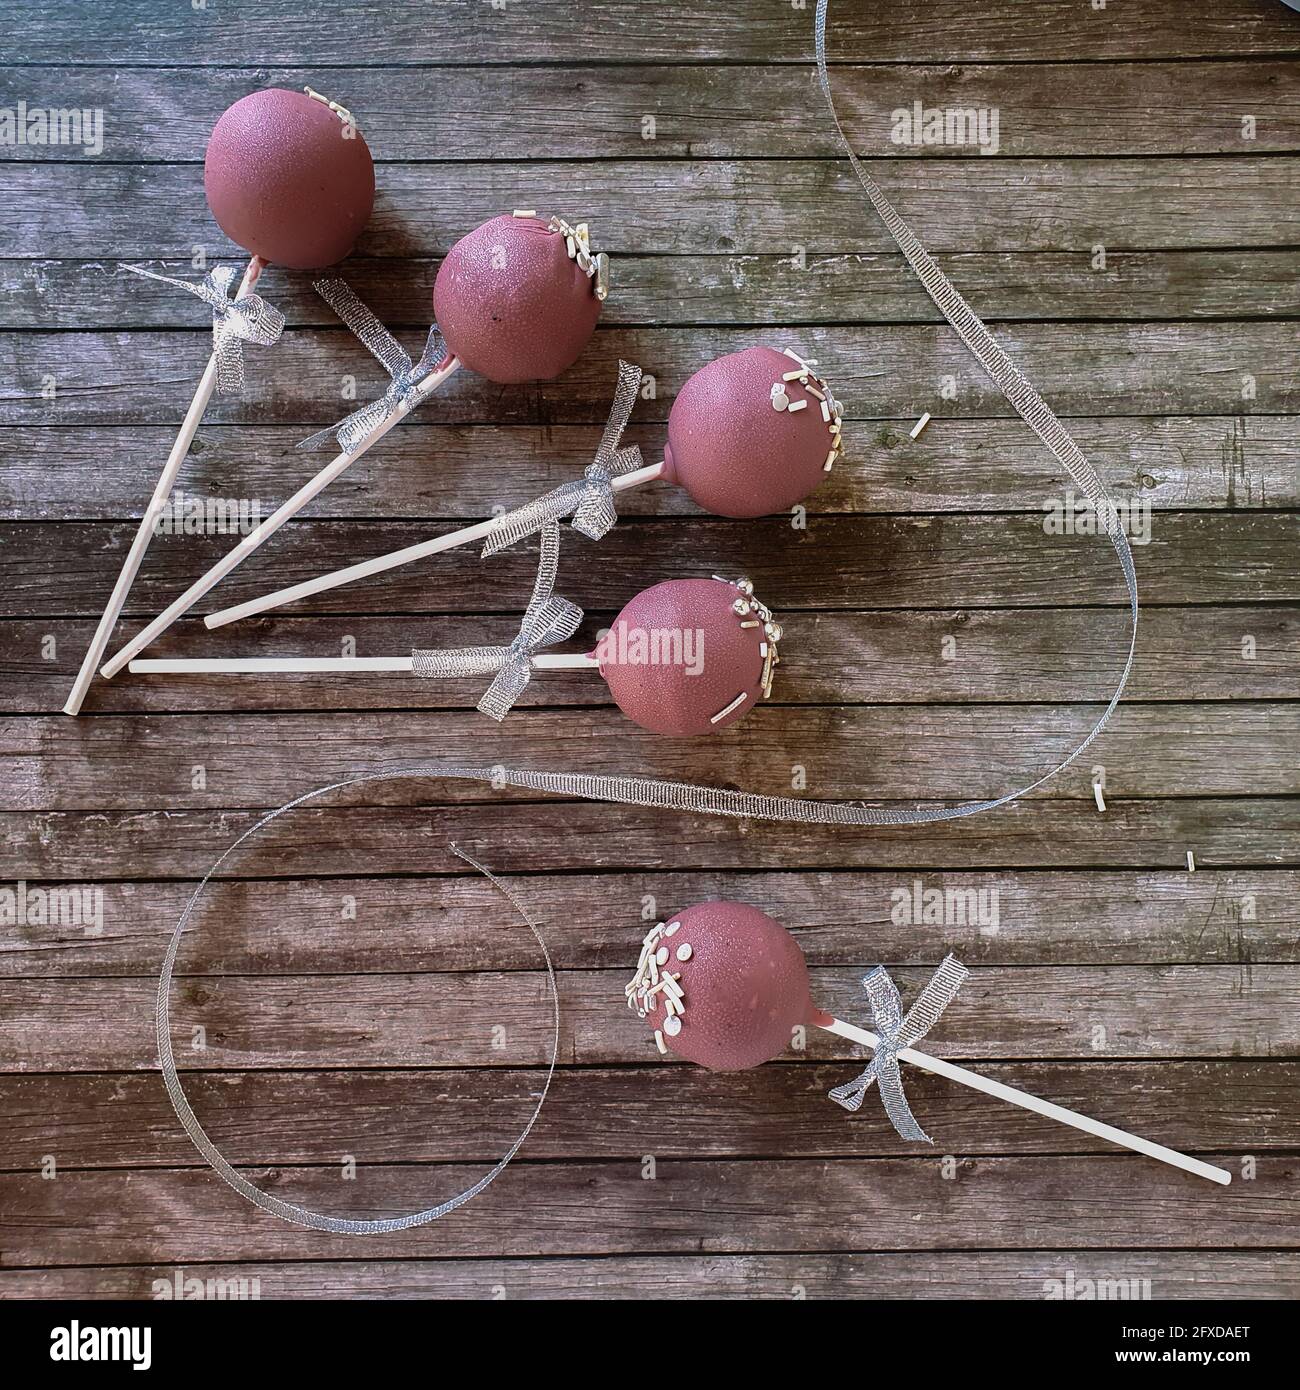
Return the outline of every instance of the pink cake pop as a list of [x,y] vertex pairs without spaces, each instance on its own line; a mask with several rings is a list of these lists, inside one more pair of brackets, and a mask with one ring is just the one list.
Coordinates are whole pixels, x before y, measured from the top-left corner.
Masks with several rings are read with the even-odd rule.
[[[841,406],[814,366],[790,349],[753,348],[717,359],[688,379],[670,413],[668,445],[661,463],[641,466],[639,449],[624,449],[591,465],[583,475],[510,512],[283,588],[208,615],[204,624],[214,628],[481,540],[488,555],[539,531],[546,522],[572,516],[574,527],[590,539],[600,539],[617,520],[615,501],[623,491],[664,478],[680,482],[699,505],[722,516],[749,517],[792,506],[815,488],[842,452]],[[587,514],[590,503],[601,519],[595,525]],[[627,418],[616,419],[615,440]]]
[[779,1057],[790,1046],[795,1029],[811,1025],[869,1048],[876,1054],[858,1078],[831,1090],[830,1097],[853,1113],[876,1082],[889,1119],[903,1138],[931,1142],[910,1111],[898,1065],[900,1061],[1223,1185],[1232,1181],[1228,1171],[917,1050],[916,1045],[937,1022],[969,973],[950,954],[905,1013],[889,976],[879,967],[863,979],[877,1032],[868,1031],[823,1011],[812,1002],[809,976],[803,953],[791,934],[768,914],[744,903],[722,900],[692,906],[656,924],[644,938],[635,974],[625,988],[626,1004],[651,1026],[660,1053],[672,1053],[713,1071],[747,1070]]
[[598,668],[621,711],[650,732],[682,737],[710,733],[736,722],[771,691],[782,631],[769,609],[755,598],[750,580],[673,580],[642,591],[624,609],[591,653],[546,653],[543,649],[574,634],[584,615],[575,605],[553,596],[554,556],[558,554],[558,526],[552,521],[545,532],[539,581],[513,645],[418,651],[409,656],[306,658],[201,658],[131,659],[130,672],[151,674],[412,673],[432,680],[492,673],[496,677],[477,707],[494,718],[504,718],[537,671]]
[[433,294],[434,316],[451,351],[471,370],[501,384],[555,379],[576,361],[594,331],[606,293],[607,259],[590,251],[585,223],[573,228],[557,217],[545,222],[529,211],[492,218],[454,244],[438,270]]
[[230,239],[264,260],[294,269],[312,269],[332,265],[347,256],[371,216],[375,188],[373,164],[368,146],[347,110],[308,93],[272,88],[252,93],[230,106],[214,126],[205,157],[205,190],[213,216]]
[[699,506],[717,515],[746,519],[786,509],[810,495],[833,464],[841,448],[839,409],[831,393],[811,371],[812,364],[792,354],[767,347],[756,347],[719,357],[688,379],[670,412],[663,477],[679,482]]
[[714,901],[688,908],[651,931],[644,941],[636,975],[625,990],[629,1006],[648,1020],[659,1046],[713,1071],[744,1070],[779,1056],[790,1044],[794,1027],[820,1024],[829,1019],[812,1005],[808,972],[801,949],[786,929],[761,910],[735,901]]
[[779,660],[777,645],[782,633],[767,607],[754,598],[751,581],[712,578],[665,581],[641,592],[624,607],[594,653],[615,701],[626,715],[646,730],[678,737],[717,731],[740,719],[761,698],[770,693],[773,671]]

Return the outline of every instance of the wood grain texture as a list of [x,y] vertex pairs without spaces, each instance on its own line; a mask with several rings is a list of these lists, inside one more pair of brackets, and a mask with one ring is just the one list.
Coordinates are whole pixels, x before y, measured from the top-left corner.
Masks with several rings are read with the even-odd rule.
[[[1111,794],[1105,816],[1098,814],[1091,792],[1072,800],[1044,798],[1014,803],[998,813],[940,824],[837,829],[832,835],[816,828],[584,803],[512,801],[446,805],[446,783],[414,778],[409,796],[414,805],[368,808],[306,806],[277,825],[273,840],[251,842],[241,854],[235,876],[298,877],[327,868],[335,876],[375,876],[459,872],[463,867],[448,845],[462,842],[518,873],[664,868],[880,868],[899,869],[1184,868],[1187,848],[1193,848],[1200,869],[1300,867],[1300,800],[1293,797],[1174,797],[1131,800]],[[135,879],[198,878],[269,806],[255,809],[0,812],[0,842],[31,881],[118,879],[126,865]],[[317,784],[299,772],[280,785],[281,798],[301,795]],[[358,751],[350,765],[331,768],[337,778],[374,769],[374,761]]]
[[[309,517],[478,520],[495,507],[530,499],[578,475],[594,456],[597,437],[591,425],[456,426],[439,423],[431,410],[391,432],[379,447],[312,501]],[[1042,511],[1067,485],[1055,463],[1020,420],[948,418],[933,422],[915,441],[909,437],[911,419],[871,426],[844,465],[833,470],[805,502],[809,514]],[[1294,465],[1293,422],[1285,416],[1203,416],[1071,419],[1071,431],[1118,499],[1160,511],[1285,509],[1300,506],[1300,475]],[[167,457],[173,426],[36,426],[1,429],[0,515],[4,520],[78,521],[138,517],[154,460]],[[180,473],[179,490],[194,499],[258,499],[264,512],[307,476],[311,462],[295,449],[303,429],[204,424]],[[684,489],[661,484],[621,493],[618,510],[622,516],[701,516]],[[624,437],[651,460],[663,451],[664,426],[633,424]]]
[[[1089,251],[992,252],[946,256],[945,268],[987,318],[999,320],[1158,320],[1294,316],[1299,302],[1300,252],[1289,248],[1227,248],[1219,250],[1108,250],[1100,269]],[[792,297],[817,303],[817,318],[824,323],[940,322],[938,311],[919,288],[899,255],[880,252],[801,256],[713,254],[619,255],[614,267],[618,287],[601,312],[608,325],[777,323],[786,315]],[[112,263],[91,260],[0,259],[0,329],[172,328],[190,322],[174,288],[136,277],[128,281]],[[419,333],[425,304],[411,297],[411,277],[431,285],[437,269],[428,258],[350,257],[346,280],[387,325]],[[293,326],[334,326],[336,318],[303,278],[276,273],[266,293]],[[152,258],[148,268],[182,279],[191,274],[191,261]]]
[[[1294,1299],[1300,1289],[1300,1255],[1274,1251],[1148,1251],[1100,1252],[1076,1249],[1055,1251],[889,1253],[635,1256],[534,1260],[473,1259],[213,1264],[189,1262],[180,1274],[192,1297],[431,1299],[659,1300],[782,1299],[961,1300],[1061,1298],[1067,1289],[1096,1296],[1202,1300],[1218,1296],[1240,1299]],[[119,1265],[0,1272],[0,1298],[152,1298],[176,1287],[175,1266]]]
[[[53,4],[39,29],[24,33],[23,60],[33,63],[101,64],[105,45],[145,27],[151,41],[134,59],[151,65],[298,62],[308,53],[315,63],[431,66],[492,63],[510,66],[582,56],[604,64],[633,64],[649,60],[750,60],[796,64],[811,63],[811,17],[806,8],[771,6],[763,0],[737,0],[703,9],[674,10],[671,21],[628,0],[586,0],[583,25],[576,26],[570,0],[540,0],[499,9],[444,0],[412,10],[385,10],[379,23],[372,4],[351,0],[307,12],[294,0],[240,0],[199,11],[158,12],[150,0],[125,0],[110,12],[85,16],[77,5]],[[1082,9],[1070,0],[1045,0],[1031,22],[1019,0],[982,0],[976,24],[964,0],[935,0],[922,4],[855,6],[842,0],[831,8],[832,56],[838,61],[887,61],[913,64],[931,61],[1183,57],[1295,53],[1294,22],[1275,7],[1252,0],[1223,0],[1211,10],[1189,14],[1179,0],[1145,0],[1140,9]],[[2,0],[0,18],[11,19],[25,13],[19,0]]]
[[[297,809],[224,866],[184,944],[172,997],[175,1042],[199,1116],[234,1160],[276,1194],[343,1215],[411,1211],[459,1191],[507,1148],[536,1102],[550,1045],[536,941],[451,842],[506,874],[537,915],[560,973],[561,1061],[545,1111],[516,1163],[465,1211],[375,1245],[286,1227],[240,1201],[200,1162],[155,1075],[152,996],[165,944],[199,876],[268,807],[350,773],[430,759],[656,773],[721,786],[932,807],[1025,783],[1074,746],[1108,699],[1126,635],[1123,589],[1108,545],[1043,528],[1067,481],[940,320],[838,157],[814,87],[810,9],[756,0],[660,8],[626,0],[303,5],[297,0],[99,6],[1,2],[0,104],[102,107],[106,147],[0,148],[0,1209],[0,1297],[154,1297],[181,1272],[211,1297],[1054,1298],[1069,1280],[1142,1297],[1294,1298],[1300,1050],[1297,479],[1300,18],[1275,1],[932,1],[830,6],[833,77],[847,129],[891,198],[1056,409],[1151,540],[1135,547],[1144,606],[1130,699],[1075,768],[999,812],[928,826],[824,829],[587,803],[425,778],[374,785]],[[724,523],[665,485],[624,496],[620,524],[598,551],[567,543],[559,588],[587,608],[587,641],[645,584],[686,573],[752,574],[782,616],[790,647],[772,704],[720,738],[690,744],[640,735],[590,672],[539,677],[503,729],[473,714],[476,682],[121,678],[94,686],[82,719],[56,715],[209,349],[202,306],[117,268],[125,260],[193,278],[191,258],[236,259],[202,199],[202,145],[216,112],[249,89],[310,83],[352,106],[379,160],[376,215],[343,273],[408,346],[423,338],[438,260],[472,226],[513,206],[581,215],[613,259],[613,291],[592,345],[558,383],[501,389],[463,372],[199,607],[204,612],[487,515],[581,473],[594,451],[621,355],[654,375],[628,434],[653,460],[682,382],[714,355],[764,341],[811,351],[849,408],[849,455],[796,516]],[[819,1002],[864,1022],[863,970],[883,961],[910,999],[949,948],[974,971],[927,1044],[1010,1083],[1230,1167],[1225,1192],[919,1072],[906,1083],[935,1151],[902,1143],[873,1102],[851,1118],[825,1097],[859,1065],[855,1050],[820,1032],[765,1067],[725,1077],[662,1061],[621,995],[645,922],[711,896],[754,901],[791,926],[808,958]],[[300,275],[270,269],[261,286],[290,322],[279,346],[250,352],[246,394],[213,402],[180,477],[187,495],[275,504],[328,459],[293,447],[385,381]],[[468,550],[211,634],[193,614],[153,654],[370,653],[510,639],[532,576],[528,550],[490,563]],[[228,534],[155,538],[114,647],[234,542]],[[893,142],[892,114],[913,103],[998,111],[998,153]]]
[[[548,65],[543,67],[388,70],[342,67],[325,74],[303,67],[220,68],[197,73],[169,68],[11,69],[0,75],[0,106],[66,104],[68,97],[44,102],[42,94],[76,92],[78,106],[105,109],[104,158],[136,164],[196,161],[223,109],[258,87],[318,87],[352,111],[377,161],[436,159],[471,163],[495,160],[609,158],[840,157],[833,130],[821,116],[822,97],[811,65],[636,65],[610,84],[602,67]],[[981,66],[837,66],[834,79],[846,128],[863,157],[962,157],[972,151],[959,145],[909,144],[895,137],[895,113],[924,98],[924,107],[998,110],[997,145],[985,124],[985,148],[992,156],[1262,154],[1300,149],[1300,76],[1292,62],[1259,59],[1233,62],[1126,63],[1103,66],[1052,63]],[[79,145],[48,147],[53,159],[91,159]],[[1194,117],[1182,100],[1189,89],[1199,92]],[[581,111],[581,146],[575,150],[574,111]],[[644,117],[654,117],[653,138],[644,134]],[[5,155],[29,155],[29,149],[10,146]],[[1246,117],[1255,118],[1253,134],[1244,134]]]
[[[1073,703],[1108,699],[1116,673],[1109,643],[1118,640],[1120,615],[1096,608],[1003,610],[830,612],[796,620],[800,655],[783,663],[778,697],[783,705],[862,704]],[[1126,693],[1126,701],[1300,699],[1300,620],[1291,606],[1144,608],[1139,639],[1141,657]],[[344,629],[361,654],[404,653],[412,642],[412,618],[353,614],[346,618],[292,616],[286,613],[208,631],[198,619],[185,619],[149,650],[151,654],[235,656],[253,651],[306,656],[341,652]],[[0,685],[0,711],[10,714],[42,714],[59,708],[95,624],[86,620],[14,620],[0,624],[1,668],[13,678]],[[92,701],[95,711],[129,713],[267,709],[272,687],[264,680],[196,676],[170,681],[129,676],[96,687]],[[295,709],[471,709],[479,694],[472,682],[373,678],[347,680],[301,674],[285,677]],[[453,647],[512,641],[519,624],[510,614],[442,615],[422,622],[421,641]],[[608,687],[588,671],[553,671],[526,693],[520,706],[607,707],[612,703]],[[590,612],[596,631],[613,621],[614,612]]]
[[[410,302],[423,306],[433,278],[419,278],[420,260],[439,255],[485,219],[518,206],[590,220],[593,241],[612,255],[744,253],[790,257],[798,246],[813,254],[898,253],[887,231],[863,204],[855,179],[840,161],[796,159],[533,161],[522,163],[386,165],[371,222],[357,244],[362,257],[417,258]],[[1194,157],[910,160],[875,166],[883,188],[934,254],[1072,252],[1086,259],[1098,243],[1112,249],[1286,248],[1299,242],[1295,155],[1252,155]],[[40,163],[5,166],[7,219],[0,229],[0,257],[46,259],[52,254],[44,226],[58,226],[57,254],[111,265],[118,260],[163,257],[245,258],[218,230],[203,199],[202,167]],[[821,322],[825,297],[793,277],[781,321]],[[268,296],[285,275],[278,272],[264,283]]]

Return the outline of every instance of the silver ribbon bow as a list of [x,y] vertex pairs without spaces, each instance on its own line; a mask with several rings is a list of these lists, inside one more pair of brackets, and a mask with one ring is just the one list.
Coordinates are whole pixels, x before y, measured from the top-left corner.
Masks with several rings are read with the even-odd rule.
[[949,953],[906,1015],[902,1017],[899,993],[883,966],[871,971],[862,981],[879,1041],[870,1063],[855,1080],[830,1090],[829,1097],[849,1111],[857,1111],[873,1082],[879,1082],[880,1094],[887,1115],[899,1135],[914,1142],[934,1143],[916,1120],[906,1099],[897,1054],[921,1039],[935,1025],[970,973]]
[[553,520],[542,526],[538,569],[532,595],[516,638],[507,646],[485,646],[443,651],[412,650],[413,673],[423,677],[456,677],[496,672],[495,677],[476,708],[497,721],[503,720],[531,681],[533,656],[539,649],[571,638],[583,620],[583,611],[570,601],[552,594],[557,574],[560,545],[558,523]]
[[315,282],[314,287],[360,341],[383,366],[391,378],[391,383],[382,397],[356,410],[337,423],[301,441],[297,447],[306,450],[316,449],[334,437],[345,454],[353,454],[374,430],[392,415],[419,403],[418,384],[441,364],[446,355],[444,341],[436,323],[431,327],[420,360],[415,363],[392,335],[343,280],[332,279]]
[[180,288],[205,302],[213,310],[213,351],[217,373],[216,387],[219,393],[230,394],[242,391],[244,383],[242,343],[246,341],[268,347],[279,339],[285,323],[283,315],[257,294],[246,294],[237,299],[230,298],[230,288],[239,276],[234,267],[221,265],[208,272],[201,283],[196,283],[156,273],[135,265],[123,264],[122,268],[132,273]]
[[594,459],[580,479],[573,479],[527,504],[502,515],[482,548],[484,558],[511,546],[547,525],[572,513],[572,527],[592,540],[601,540],[617,522],[612,479],[644,466],[638,446],[617,447],[637,397],[643,374],[639,367],[620,360],[616,390],[604,434]]

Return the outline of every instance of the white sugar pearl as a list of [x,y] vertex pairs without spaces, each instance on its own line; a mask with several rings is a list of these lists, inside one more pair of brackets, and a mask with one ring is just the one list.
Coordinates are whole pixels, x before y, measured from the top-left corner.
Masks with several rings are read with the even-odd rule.
[[677,948],[676,955],[678,960],[684,962],[689,960],[692,955],[692,949],[689,944],[683,943]]
[[662,1031],[669,1036],[675,1036],[679,1034],[682,1026],[680,1018],[675,1015],[666,1018],[664,1022]]
[[663,965],[667,963],[669,956],[668,951],[666,947],[660,947],[656,954],[655,960],[659,965]]

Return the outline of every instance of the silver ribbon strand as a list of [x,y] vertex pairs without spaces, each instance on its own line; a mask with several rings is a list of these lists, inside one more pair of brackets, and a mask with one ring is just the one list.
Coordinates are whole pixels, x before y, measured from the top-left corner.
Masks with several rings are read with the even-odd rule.
[[594,459],[580,479],[572,479],[531,502],[502,515],[483,547],[482,556],[490,556],[541,530],[549,522],[559,520],[572,513],[572,527],[591,540],[601,540],[618,521],[612,479],[644,466],[641,452],[637,445],[619,449],[618,443],[637,398],[643,374],[638,366],[619,360],[616,391],[602,439]]
[[901,1137],[914,1142],[934,1143],[915,1119],[906,1098],[897,1053],[913,1045],[933,1028],[970,973],[949,953],[906,1015],[902,1016],[899,992],[883,967],[873,970],[862,980],[879,1042],[867,1067],[855,1080],[832,1089],[828,1096],[850,1112],[857,1112],[872,1084],[877,1082],[886,1114]]
[[335,425],[320,431],[299,443],[298,449],[309,450],[318,448],[334,437],[345,454],[355,453],[374,430],[392,415],[412,407],[419,401],[418,388],[421,381],[438,367],[446,355],[445,344],[436,323],[431,327],[420,360],[415,363],[392,335],[343,280],[332,279],[315,282],[314,288],[387,371],[392,381],[383,396],[351,413]]
[[479,711],[498,721],[503,720],[531,682],[532,660],[538,650],[572,637],[582,622],[584,612],[577,605],[552,593],[558,572],[560,545],[558,523],[553,520],[542,526],[538,567],[532,595],[517,635],[509,646],[484,646],[450,650],[413,650],[413,674],[431,678],[456,677],[496,672],[494,679],[478,703]]
[[512,887],[500,879],[466,851],[452,844],[450,850],[485,876],[516,909],[537,940],[543,956],[549,986],[553,1035],[549,1064],[537,1101],[524,1128],[502,1158],[465,1190],[431,1208],[399,1216],[368,1219],[329,1216],[266,1193],[231,1165],[206,1133],[184,1094],[172,1047],[169,1007],[170,989],[180,944],[208,885],[237,851],[271,822],[302,805],[334,792],[372,783],[425,775],[421,772],[395,771],[361,775],[310,791],[262,817],[234,840],[206,873],[189,898],[168,944],[158,984],[155,1015],[156,1039],[162,1077],[175,1112],[198,1151],[224,1181],[258,1207],[286,1221],[321,1231],[354,1235],[384,1234],[420,1226],[438,1219],[471,1201],[502,1173],[530,1135],[546,1099],[558,1059],[560,1028],[558,989],[552,961],[540,928]]
[[122,264],[121,268],[141,277],[150,278],[181,289],[201,300],[212,309],[213,353],[216,363],[216,388],[221,395],[241,392],[244,385],[242,342],[263,346],[273,345],[279,338],[285,325],[284,316],[259,294],[246,294],[235,300],[230,297],[231,286],[240,278],[235,268],[225,265],[214,267],[199,284],[156,273],[135,265]]

